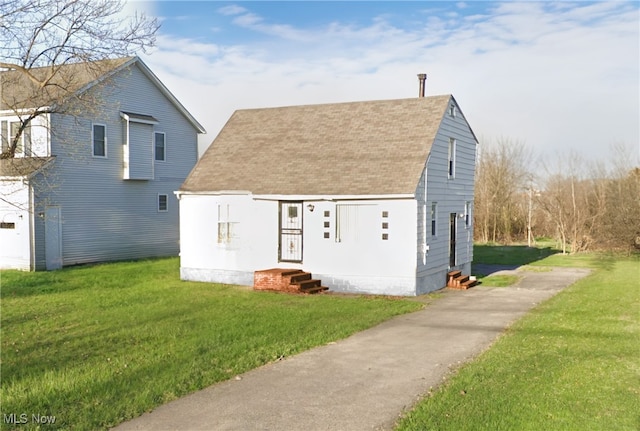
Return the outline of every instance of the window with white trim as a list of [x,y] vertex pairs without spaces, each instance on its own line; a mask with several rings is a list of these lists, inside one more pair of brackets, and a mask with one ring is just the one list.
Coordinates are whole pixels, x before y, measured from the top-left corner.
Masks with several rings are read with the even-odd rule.
[[431,234],[432,236],[436,236],[437,228],[437,204],[436,202],[432,202],[431,207]]
[[154,155],[156,161],[166,161],[166,136],[164,132],[154,132]]
[[106,125],[102,124],[92,124],[92,149],[94,157],[107,157],[107,146]]
[[[18,134],[21,126],[21,121],[2,121],[0,125],[0,130],[1,152],[4,153],[8,153],[15,138]],[[31,147],[31,130],[30,123],[27,123],[24,128],[17,142],[15,152],[16,155],[20,155],[25,154],[30,155]]]
[[470,201],[466,201],[465,204],[465,227],[468,228],[470,227],[471,223],[471,203]]
[[217,231],[217,244],[231,244],[236,237],[237,233],[236,230],[237,222],[233,220],[232,209],[229,204],[218,204],[218,213],[217,222],[218,226]]
[[455,176],[455,169],[456,147],[456,139],[450,137],[448,148],[448,178],[452,180]]
[[167,212],[168,210],[168,195],[166,194],[158,194],[158,198],[157,205],[158,212]]

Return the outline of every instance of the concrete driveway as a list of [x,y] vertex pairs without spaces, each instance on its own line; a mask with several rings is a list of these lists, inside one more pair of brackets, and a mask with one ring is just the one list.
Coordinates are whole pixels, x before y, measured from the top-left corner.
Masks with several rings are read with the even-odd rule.
[[390,430],[400,415],[431,388],[436,387],[451,370],[470,360],[492,344],[505,328],[533,307],[589,273],[587,269],[555,268],[545,272],[522,269],[498,271],[517,274],[523,278],[517,285],[507,288],[493,288],[478,286],[466,291],[443,290],[443,295],[420,311],[398,317],[347,338],[259,368],[169,403],[115,428],[121,430]]

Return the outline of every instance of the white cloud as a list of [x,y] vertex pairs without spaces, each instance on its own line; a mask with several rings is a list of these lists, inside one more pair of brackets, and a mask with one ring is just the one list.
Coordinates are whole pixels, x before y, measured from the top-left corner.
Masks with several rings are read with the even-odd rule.
[[401,29],[382,17],[362,26],[335,21],[320,28],[297,28],[290,24],[274,24],[242,7],[223,7],[238,26],[266,35],[251,45],[230,46],[161,36],[156,52],[145,60],[165,83],[205,126],[209,133],[203,140],[208,145],[235,109],[284,105],[412,97],[417,95],[417,73],[428,72],[427,94],[454,93],[477,135],[488,137],[506,136],[526,142],[543,153],[552,155],[559,149],[575,148],[593,157],[604,157],[609,144],[618,140],[639,146],[639,36],[638,9],[634,5],[612,2],[604,4],[516,2],[495,5],[494,13],[455,18],[426,14],[423,28]]
[[247,12],[247,11],[248,10],[243,7],[236,5],[229,5],[218,9],[217,12],[223,15],[238,15]]

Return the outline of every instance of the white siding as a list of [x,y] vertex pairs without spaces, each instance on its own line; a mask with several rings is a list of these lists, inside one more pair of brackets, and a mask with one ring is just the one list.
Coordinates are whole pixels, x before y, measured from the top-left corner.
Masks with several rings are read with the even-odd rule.
[[[180,200],[181,224],[181,275],[183,279],[232,283],[252,285],[254,271],[276,267],[301,268],[310,272],[332,290],[381,294],[415,295],[415,264],[413,248],[415,241],[415,201],[411,199],[401,200],[341,201],[303,201],[303,260],[301,264],[278,262],[278,201],[255,200],[250,196],[225,196],[183,195]],[[230,205],[230,218],[235,222],[233,239],[227,244],[218,243],[217,222],[219,205]],[[337,205],[350,209],[349,234],[343,231],[342,241],[336,241]]]
[[[21,179],[16,180],[0,180],[0,194],[3,198],[0,202],[0,232],[0,269],[12,269],[31,270],[30,240],[31,236],[30,215],[30,200],[29,187],[23,183]],[[10,199],[12,205],[5,201]]]
[[128,138],[123,148],[124,168],[124,179],[147,180],[153,179],[153,166],[154,162],[153,149],[153,126],[149,124],[138,123],[134,122],[125,122],[124,126],[128,131]]

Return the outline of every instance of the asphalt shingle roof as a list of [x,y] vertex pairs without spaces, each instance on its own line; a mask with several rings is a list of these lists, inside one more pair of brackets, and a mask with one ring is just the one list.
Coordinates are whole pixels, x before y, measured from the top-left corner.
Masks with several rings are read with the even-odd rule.
[[[59,66],[53,78],[45,87],[41,88],[24,74],[14,70],[0,72],[0,110],[45,107],[55,103],[60,103],[67,97],[128,62],[134,57],[117,58],[92,62],[76,63]],[[44,80],[51,72],[50,66],[31,69],[30,73],[40,80]]]
[[262,195],[359,195],[410,194],[414,193],[438,129],[452,99],[451,94],[421,98],[240,110],[233,114],[182,185],[181,191],[194,192],[244,191]]
[[0,159],[0,177],[28,177],[35,173],[56,158],[52,157],[18,157],[14,158]]

